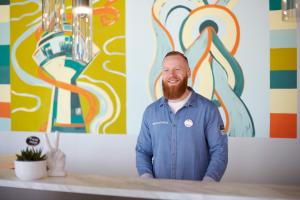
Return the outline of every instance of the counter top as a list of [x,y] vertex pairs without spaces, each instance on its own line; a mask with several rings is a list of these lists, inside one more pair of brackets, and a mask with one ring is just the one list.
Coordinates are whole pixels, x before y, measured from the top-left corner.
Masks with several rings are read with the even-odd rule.
[[131,197],[151,199],[202,199],[206,198],[213,199],[280,199],[300,199],[300,185],[293,186],[291,185],[274,185],[252,184],[230,183],[199,182],[197,181],[170,180],[160,179],[143,179],[136,177],[107,177],[95,175],[79,174],[69,174],[65,177],[49,177],[32,181],[22,181],[17,178],[12,169],[0,169],[0,187],[8,187],[38,190],[64,192],[87,194],[102,195],[126,197]]

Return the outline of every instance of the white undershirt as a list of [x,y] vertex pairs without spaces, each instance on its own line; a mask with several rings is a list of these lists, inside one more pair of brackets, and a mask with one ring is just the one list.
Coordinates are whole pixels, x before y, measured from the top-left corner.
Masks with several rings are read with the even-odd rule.
[[193,92],[189,92],[189,95],[185,98],[179,101],[173,100],[168,100],[168,104],[170,107],[173,113],[175,113],[185,105],[185,104],[189,99],[192,93]]

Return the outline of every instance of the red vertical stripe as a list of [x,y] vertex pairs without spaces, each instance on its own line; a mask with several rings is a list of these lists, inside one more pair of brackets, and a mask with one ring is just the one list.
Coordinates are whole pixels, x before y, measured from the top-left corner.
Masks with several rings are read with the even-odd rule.
[[8,103],[0,102],[0,117],[9,118],[10,118],[10,103]]
[[271,113],[270,116],[270,137],[273,138],[296,138],[297,136],[297,114],[289,114],[275,113]]

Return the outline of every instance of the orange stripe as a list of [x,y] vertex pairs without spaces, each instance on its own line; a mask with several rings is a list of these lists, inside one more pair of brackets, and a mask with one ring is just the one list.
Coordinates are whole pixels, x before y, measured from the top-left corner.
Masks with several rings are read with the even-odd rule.
[[158,24],[165,32],[167,34],[167,38],[168,37],[170,42],[172,46],[172,49],[175,49],[175,46],[171,35],[168,31],[158,19],[155,15],[154,13],[154,9],[152,6],[152,15],[154,19]]
[[273,138],[296,138],[297,136],[297,114],[293,114],[275,113],[270,113],[270,137]]
[[7,118],[11,117],[10,116],[10,103],[0,102],[0,117]]
[[221,105],[222,109],[223,108],[225,115],[226,120],[225,131],[227,133],[229,128],[230,120],[228,111],[226,107],[221,98],[216,90],[214,90],[214,93],[217,99]]
[[237,32],[237,35],[234,46],[230,52],[231,55],[234,55],[236,52],[239,44],[240,36],[240,30],[239,26],[238,21],[234,14],[226,7],[218,5],[214,5],[210,4],[211,5],[207,5],[199,7],[191,12],[190,15],[191,15],[201,10],[208,8],[214,8],[222,10],[229,14],[232,18],[234,22]]
[[154,98],[157,99],[159,98],[156,96],[155,89],[156,89],[156,85],[159,84],[158,82],[161,76],[162,76],[162,72],[160,72],[160,73],[157,77],[154,83]]
[[292,114],[274,113],[270,113],[270,137],[273,138],[296,138],[297,136],[297,114]]
[[44,132],[48,130],[47,129],[48,121],[44,121],[40,127],[39,130],[40,132]]
[[65,14],[66,18],[66,19],[71,20],[72,20],[72,13],[67,13]]
[[35,37],[36,41],[40,41],[39,40],[41,36],[43,31],[42,26],[39,26],[35,32]]
[[106,14],[111,14],[116,16],[119,15],[118,10],[112,7],[102,7],[100,8],[95,8],[93,11],[93,15],[96,15],[103,14],[101,15]]
[[195,79],[199,69],[200,69],[202,63],[205,59],[209,53],[211,48],[212,38],[212,28],[210,27],[207,28],[208,32],[208,42],[204,53],[199,60],[196,65],[194,71],[193,69],[192,78],[192,83],[194,83]]
[[117,2],[119,0],[107,0],[105,3],[105,7],[108,7]]
[[90,94],[90,93],[83,89],[71,84],[67,84],[53,79],[44,74],[43,70],[40,68],[38,68],[38,74],[41,79],[59,88],[60,88],[71,91],[75,93],[81,94],[81,95],[85,96],[90,105],[87,116],[85,117],[85,121],[86,123],[90,123],[93,118],[96,114],[96,110],[97,101],[95,97]]

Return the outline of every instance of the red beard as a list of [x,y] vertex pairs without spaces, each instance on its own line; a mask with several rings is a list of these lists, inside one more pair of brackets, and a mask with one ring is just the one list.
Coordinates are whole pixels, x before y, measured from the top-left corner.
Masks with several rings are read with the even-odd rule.
[[187,76],[177,85],[175,85],[169,86],[166,79],[166,81],[163,80],[162,82],[163,94],[166,99],[171,99],[171,100],[180,98],[183,95],[187,88],[188,77]]

